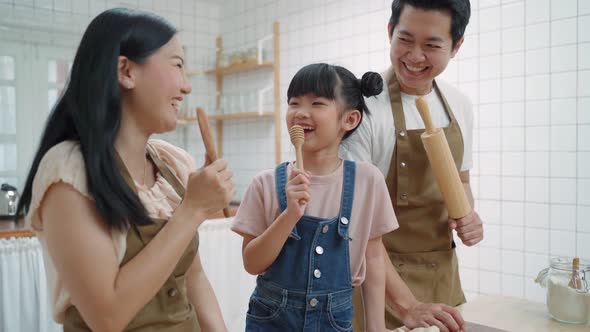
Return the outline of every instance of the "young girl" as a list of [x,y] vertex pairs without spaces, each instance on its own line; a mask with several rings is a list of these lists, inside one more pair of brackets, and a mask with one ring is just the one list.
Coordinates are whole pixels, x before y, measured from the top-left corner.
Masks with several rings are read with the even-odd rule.
[[208,214],[221,210],[229,201],[235,190],[225,161],[219,160],[197,171],[193,159],[187,152],[162,141],[149,138],[153,134],[175,129],[180,101],[192,88],[184,73],[184,51],[173,26],[154,14],[124,9],[109,9],[92,20],[83,36],[73,63],[68,85],[48,120],[30,171],[18,210],[27,212],[27,221],[36,231],[43,248],[55,320],[64,325],[64,331],[224,331],[225,327],[217,301],[199,260],[197,229]]
[[295,169],[292,163],[284,163],[271,170],[263,171],[256,176],[245,194],[231,229],[243,236],[243,259],[245,268],[249,273],[258,275],[256,288],[251,296],[245,331],[352,331],[353,306],[352,301],[352,288],[361,286],[365,304],[366,330],[371,331],[384,331],[384,259],[380,237],[398,227],[383,176],[376,167],[368,163],[356,163],[340,159],[338,153],[340,142],[355,130],[367,109],[362,96],[375,96],[382,91],[382,78],[376,73],[366,73],[360,81],[346,68],[325,64],[312,64],[301,69],[294,77],[288,89],[287,126],[301,125],[305,132],[305,142],[302,147],[305,171]]

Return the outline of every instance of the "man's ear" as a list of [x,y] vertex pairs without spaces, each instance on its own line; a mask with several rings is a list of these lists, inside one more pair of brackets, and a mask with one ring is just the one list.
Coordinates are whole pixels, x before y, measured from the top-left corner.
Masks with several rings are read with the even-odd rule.
[[125,56],[118,56],[118,81],[121,86],[125,89],[133,89],[135,86],[135,76],[133,70],[134,63]]
[[391,28],[391,22],[388,22],[387,27],[387,33],[389,38],[389,42],[391,43],[392,35],[393,35],[393,31],[391,30],[392,26]]
[[454,58],[455,54],[456,55],[464,41],[464,37],[462,37],[455,45],[453,49],[451,54],[451,58]]

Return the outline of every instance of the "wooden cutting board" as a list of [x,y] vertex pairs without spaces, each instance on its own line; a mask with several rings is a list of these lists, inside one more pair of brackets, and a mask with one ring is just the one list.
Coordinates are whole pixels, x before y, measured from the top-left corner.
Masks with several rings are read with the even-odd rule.
[[[499,329],[470,322],[466,322],[465,328],[462,332],[507,332],[509,331]],[[401,332],[424,331],[428,331],[432,330],[439,331],[438,327],[434,327],[430,326],[432,327],[426,328],[410,329],[406,327],[401,327],[390,332]]]
[[507,331],[487,326],[476,324],[477,323],[466,322],[466,326],[464,332],[507,332]]

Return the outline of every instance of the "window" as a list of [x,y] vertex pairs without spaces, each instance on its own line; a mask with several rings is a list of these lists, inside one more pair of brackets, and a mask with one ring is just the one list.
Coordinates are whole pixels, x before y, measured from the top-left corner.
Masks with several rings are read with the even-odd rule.
[[71,63],[65,60],[60,59],[56,60],[48,60],[48,107],[50,111],[53,108],[59,97],[61,96],[71,69]]
[[12,56],[0,55],[0,183],[8,183],[16,186],[18,181],[17,174],[18,166],[17,143],[16,128],[17,128],[16,113],[17,106],[16,99],[16,79],[15,58]]

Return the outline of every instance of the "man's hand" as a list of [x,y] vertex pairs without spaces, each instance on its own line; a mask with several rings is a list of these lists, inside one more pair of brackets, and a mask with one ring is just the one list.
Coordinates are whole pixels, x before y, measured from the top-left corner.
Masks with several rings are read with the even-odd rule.
[[456,308],[443,304],[417,303],[408,310],[402,318],[402,321],[407,328],[414,328],[434,326],[438,327],[441,332],[457,332],[463,329],[465,323],[460,313]]
[[466,246],[472,246],[478,243],[483,240],[484,233],[483,229],[483,225],[482,221],[479,216],[475,211],[473,211],[465,217],[458,219],[449,219],[448,222],[450,228],[456,230],[458,236]]

